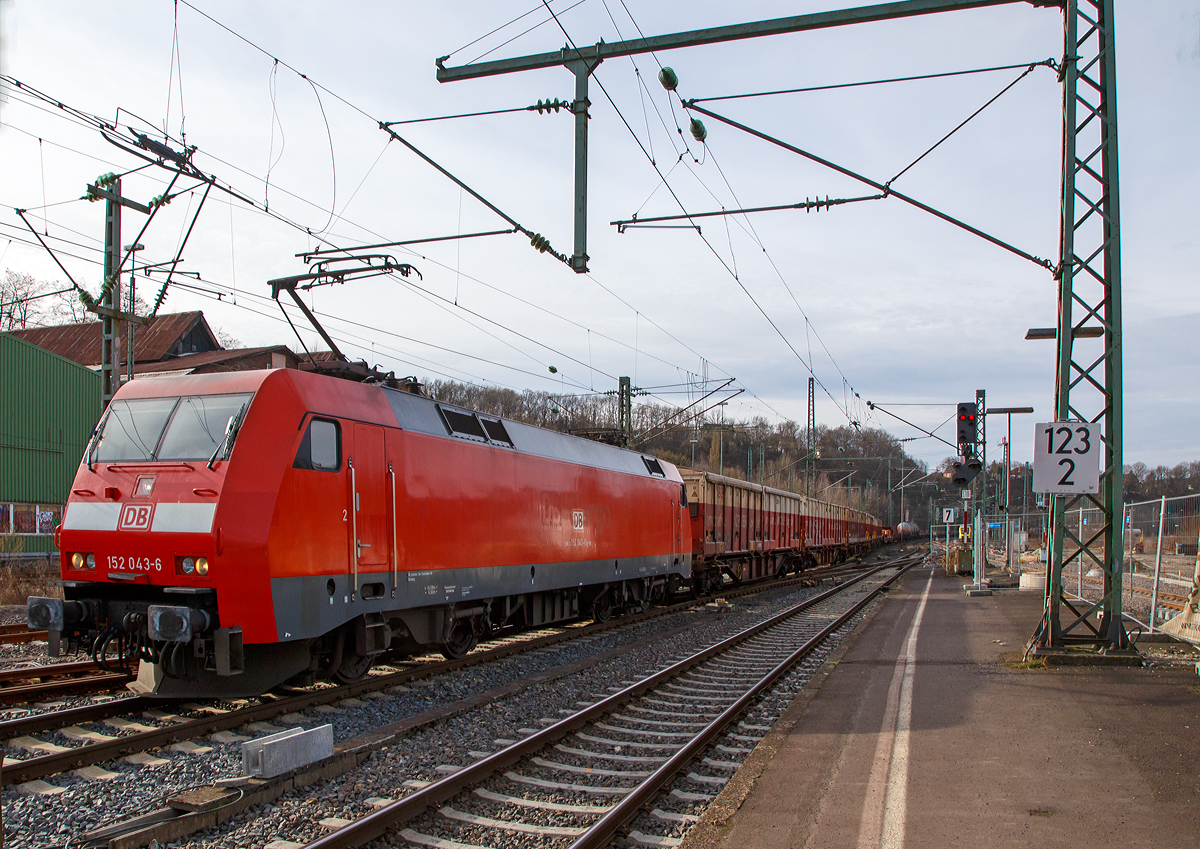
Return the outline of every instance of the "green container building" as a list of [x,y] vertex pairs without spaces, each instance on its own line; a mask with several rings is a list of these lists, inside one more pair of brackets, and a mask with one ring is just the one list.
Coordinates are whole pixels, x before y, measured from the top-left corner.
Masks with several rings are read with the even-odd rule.
[[61,522],[62,510],[88,440],[102,412],[100,375],[88,368],[7,333],[0,333],[0,560],[10,561],[45,556],[54,551],[53,530]]

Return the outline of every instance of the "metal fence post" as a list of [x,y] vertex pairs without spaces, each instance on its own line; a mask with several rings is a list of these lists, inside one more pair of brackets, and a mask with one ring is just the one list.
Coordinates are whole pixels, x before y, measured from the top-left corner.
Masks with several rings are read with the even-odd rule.
[[1149,633],[1155,633],[1158,593],[1161,564],[1161,552],[1163,532],[1163,527],[1165,516],[1165,496],[1162,496],[1160,502],[1160,514],[1157,539],[1155,565],[1150,614]]

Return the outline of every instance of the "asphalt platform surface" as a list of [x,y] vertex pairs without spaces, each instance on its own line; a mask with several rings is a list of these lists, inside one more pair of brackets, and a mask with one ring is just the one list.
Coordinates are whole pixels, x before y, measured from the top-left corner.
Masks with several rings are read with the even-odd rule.
[[[828,661],[684,840],[683,849],[797,849],[973,847],[1200,847],[1200,682],[1191,648],[1143,644],[1151,661],[1143,668],[1082,666],[1022,667],[1021,654],[1041,615],[1042,593],[1003,589],[988,597],[966,597],[963,581],[925,567],[911,570],[883,604]],[[912,629],[923,598],[925,602],[914,642]]]

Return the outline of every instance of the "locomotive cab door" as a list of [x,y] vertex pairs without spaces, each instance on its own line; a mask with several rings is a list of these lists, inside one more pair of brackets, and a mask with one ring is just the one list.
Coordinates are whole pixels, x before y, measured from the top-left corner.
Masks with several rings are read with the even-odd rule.
[[384,430],[380,427],[355,422],[351,460],[353,467],[353,481],[352,508],[355,512],[355,521],[351,525],[357,536],[353,543],[359,568],[387,565],[392,537],[389,528],[389,502],[387,467],[384,446]]

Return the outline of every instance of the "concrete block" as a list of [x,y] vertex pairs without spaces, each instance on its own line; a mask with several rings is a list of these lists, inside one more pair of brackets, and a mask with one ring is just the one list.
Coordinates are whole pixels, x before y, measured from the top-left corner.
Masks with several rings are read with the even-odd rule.
[[210,740],[219,743],[229,744],[234,743],[242,743],[252,739],[246,735],[242,735],[229,731],[219,731],[210,735]]
[[371,797],[364,800],[364,803],[373,809],[378,809],[393,803],[396,800],[384,797]]
[[60,729],[60,733],[69,739],[80,742],[95,743],[110,741],[117,738],[111,736],[98,733],[99,732],[89,731],[78,726],[71,725]]
[[72,772],[77,776],[89,780],[110,780],[118,777],[119,773],[106,770],[98,766],[91,765],[76,769]]
[[17,785],[16,790],[19,795],[56,795],[62,793],[66,788],[56,786],[41,780],[36,780],[23,783]]
[[190,721],[189,720],[177,714],[161,710],[154,709],[145,711],[141,714],[146,718],[159,721],[168,724],[179,724]]
[[103,720],[103,724],[121,731],[125,731],[139,733],[143,733],[158,730],[157,726],[152,726],[119,717],[116,717]]
[[132,754],[124,758],[124,762],[137,766],[155,768],[167,765],[171,762],[166,759],[156,757],[144,752]]
[[26,751],[37,754],[54,754],[69,751],[71,747],[66,747],[51,743],[45,742],[29,736],[21,736],[10,740],[8,744],[10,748],[20,749]]
[[272,735],[286,730],[279,726],[266,722],[252,722],[245,726],[247,730],[256,733],[264,733]]
[[325,829],[334,830],[340,829],[351,823],[351,820],[339,817],[328,817],[320,820],[318,824]]
[[191,741],[182,741],[169,746],[170,751],[178,752],[183,754],[192,755],[204,755],[214,750],[211,746],[203,746]]
[[296,728],[242,744],[243,773],[268,778],[282,774],[333,755],[333,739],[332,726],[328,724],[307,730]]
[[304,844],[280,839],[267,843],[264,849],[303,849]]

